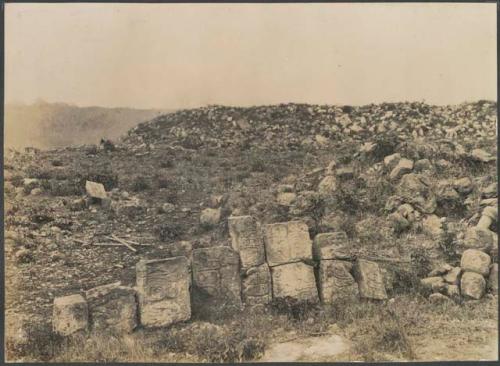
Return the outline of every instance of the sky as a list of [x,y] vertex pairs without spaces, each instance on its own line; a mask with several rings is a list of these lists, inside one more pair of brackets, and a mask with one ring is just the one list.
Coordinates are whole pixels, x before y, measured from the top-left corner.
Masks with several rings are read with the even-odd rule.
[[402,101],[424,101],[434,104],[453,104],[481,99],[496,100],[497,63],[496,58],[496,4],[409,4],[84,4],[9,4],[5,5],[5,102],[31,103],[40,99],[50,102],[64,102],[81,106],[152,108],[188,108],[211,104],[237,105],[242,106],[294,102],[301,103],[353,105]]

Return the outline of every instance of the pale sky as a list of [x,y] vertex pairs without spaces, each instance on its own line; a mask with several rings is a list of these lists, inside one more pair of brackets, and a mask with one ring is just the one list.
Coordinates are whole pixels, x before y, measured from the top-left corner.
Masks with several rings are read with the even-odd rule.
[[5,101],[30,103],[39,98],[51,102],[65,102],[82,106],[95,105],[110,107],[160,108],[194,107],[209,104],[238,105],[242,106],[291,102],[355,105],[396,101],[426,101],[433,104],[452,104],[481,99],[496,100],[496,4],[184,4],[9,4],[5,5]]

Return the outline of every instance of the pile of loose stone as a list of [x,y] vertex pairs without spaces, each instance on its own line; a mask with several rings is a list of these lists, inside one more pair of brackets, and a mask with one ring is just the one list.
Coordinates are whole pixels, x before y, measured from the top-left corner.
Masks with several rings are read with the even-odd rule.
[[357,258],[349,251],[346,233],[340,232],[318,234],[311,242],[307,225],[301,221],[294,221],[265,225],[263,229],[258,221],[251,216],[233,216],[228,219],[232,247],[226,246],[194,249],[189,258],[183,256],[153,260],[141,260],[136,266],[136,287],[122,286],[119,282],[97,287],[87,291],[84,295],[78,294],[55,298],[53,309],[53,327],[58,334],[66,335],[91,330],[122,332],[130,332],[139,325],[146,327],[161,327],[187,320],[191,317],[190,290],[195,287],[216,298],[227,299],[240,306],[259,306],[267,304],[274,298],[291,298],[304,301],[330,303],[338,298],[364,298],[382,300],[387,298],[383,277],[377,263]]

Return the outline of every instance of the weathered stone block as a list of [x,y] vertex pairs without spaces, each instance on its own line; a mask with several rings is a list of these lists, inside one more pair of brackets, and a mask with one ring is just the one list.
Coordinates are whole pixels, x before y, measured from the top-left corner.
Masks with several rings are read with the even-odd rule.
[[136,267],[136,277],[141,324],[147,327],[152,327],[167,326],[171,324],[189,319],[191,315],[190,294],[189,290],[190,282],[189,263],[186,257],[181,256],[171,258],[155,260],[141,260]]
[[242,280],[242,297],[245,304],[252,306],[262,304],[268,304],[272,299],[272,284],[270,271],[268,265],[265,263],[257,267],[252,268],[247,271],[246,275]]
[[489,230],[481,228],[476,227],[472,227],[466,231],[465,236],[463,243],[463,248],[459,248],[460,251],[464,251],[468,249],[475,249],[480,250],[485,252],[489,252],[493,245],[493,233]]
[[359,289],[360,297],[380,300],[387,299],[387,295],[382,274],[377,263],[361,259],[359,259],[355,262],[354,269],[354,273]]
[[484,295],[486,286],[486,282],[483,276],[477,273],[473,272],[466,272],[462,275],[461,282],[461,294],[465,297],[476,299],[480,299]]
[[481,251],[473,249],[467,249],[463,254],[461,260],[461,268],[465,271],[475,272],[484,276],[488,275],[489,271],[489,267],[491,263],[491,259],[489,255]]
[[192,265],[193,279],[193,284],[199,288],[205,291],[210,295],[216,297],[228,298],[237,303],[241,303],[241,283],[239,273],[239,255],[232,248],[224,246],[194,249],[192,253],[193,259]]
[[319,301],[313,267],[301,262],[296,262],[277,266],[271,268],[273,292],[273,298],[279,298],[290,297],[300,300]]
[[349,245],[348,239],[346,233],[342,231],[338,232],[324,233],[316,235],[313,242],[313,258],[316,260],[339,259],[353,259],[354,255],[353,251],[348,247]]
[[319,267],[318,276],[319,293],[321,301],[328,304],[333,302],[337,299],[353,299],[358,298],[359,294],[358,285],[349,271],[352,266],[350,262],[338,260],[322,260]]
[[256,219],[251,216],[232,216],[228,218],[229,233],[232,241],[232,248],[239,253],[242,268],[248,268],[258,266],[265,262],[265,253],[264,242],[260,225],[259,224]]
[[413,170],[413,161],[405,158],[402,158],[397,164],[390,174],[390,179],[392,180],[396,180],[398,179],[402,176],[409,173]]
[[86,297],[88,305],[92,329],[99,331],[123,332],[127,333],[132,331],[138,325],[137,316],[136,292],[132,288],[121,286],[120,282],[110,284],[101,286],[91,289],[86,292]]
[[54,298],[53,309],[53,328],[55,332],[63,336],[67,336],[79,331],[86,331],[88,328],[88,310],[87,303],[83,297],[77,294],[78,295],[72,295]]
[[271,224],[265,226],[264,234],[266,255],[269,266],[274,266],[299,261],[303,259],[312,259],[312,246],[307,225],[301,221],[290,221],[290,222]]

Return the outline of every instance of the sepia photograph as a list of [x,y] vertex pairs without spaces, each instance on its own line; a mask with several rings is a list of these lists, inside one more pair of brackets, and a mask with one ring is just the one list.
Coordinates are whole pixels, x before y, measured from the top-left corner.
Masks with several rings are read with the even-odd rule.
[[105,3],[21,3],[3,3],[4,39],[3,169],[4,361],[8,363],[133,363],[406,362],[481,361],[485,364],[499,362],[497,107],[497,2],[359,3]]

